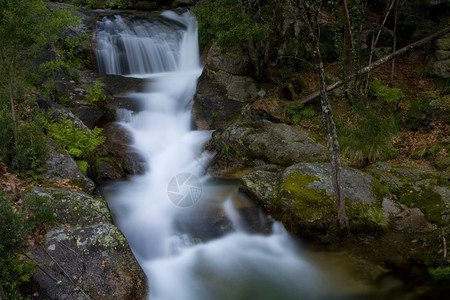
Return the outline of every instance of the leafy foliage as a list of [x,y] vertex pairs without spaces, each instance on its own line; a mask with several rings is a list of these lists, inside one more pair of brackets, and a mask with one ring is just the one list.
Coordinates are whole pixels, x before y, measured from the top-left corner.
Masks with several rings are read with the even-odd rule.
[[106,101],[106,96],[101,90],[101,86],[100,81],[96,80],[93,87],[87,87],[86,90],[88,94],[88,98],[90,102],[95,104],[95,103],[104,101],[105,99]]
[[315,116],[316,116],[316,112],[314,109],[310,108],[305,108],[303,104],[299,104],[295,103],[287,106],[286,107],[286,112],[287,114],[291,119],[294,123],[298,123],[302,118],[311,118]]
[[392,103],[397,104],[405,95],[401,89],[399,88],[390,88],[385,85],[382,84],[380,80],[374,80],[376,81],[372,81],[369,85],[369,90],[371,94],[377,97],[383,101],[387,103]]
[[12,128],[12,121],[7,110],[0,110],[0,138],[2,142],[0,145],[0,160],[13,169],[19,171],[26,173],[32,170],[35,172],[39,172],[40,166],[44,158],[44,149],[46,142],[46,138],[43,134],[39,125],[32,120],[22,124],[18,127],[19,131],[19,137],[17,145],[14,145],[13,131]]
[[[249,41],[254,40],[264,40],[267,36],[270,30],[267,24],[262,24],[254,22],[251,15],[243,13],[238,1],[234,0],[212,0],[205,5],[196,7],[193,12],[197,18],[199,25],[199,32],[201,32],[200,40],[202,44],[206,44],[213,39],[222,50],[226,50],[238,46],[246,46]],[[249,1],[252,2],[260,2],[258,1]]]
[[30,193],[27,197],[24,202],[24,207],[26,208],[29,220],[32,222],[35,227],[41,230],[48,229],[52,225],[57,225],[57,220],[54,214],[54,209],[50,200],[48,196],[41,196],[34,193]]
[[102,129],[96,127],[91,130],[87,129],[85,130],[78,128],[69,120],[65,118],[59,121],[55,121],[50,117],[42,119],[47,132],[46,134],[78,161],[79,166],[86,171],[88,164],[85,160],[94,160],[96,156],[95,149],[104,142],[105,138],[99,134],[101,134]]
[[450,266],[440,266],[442,267],[434,268],[430,268],[429,271],[430,275],[435,279],[440,280],[449,280],[450,278]]
[[6,299],[20,299],[22,298],[18,290],[19,286],[24,282],[28,281],[34,271],[34,262],[25,259],[19,255],[25,245],[26,236],[33,226],[31,222],[26,217],[24,213],[18,212],[14,212],[11,206],[12,199],[8,197],[0,190],[0,290],[2,289]]

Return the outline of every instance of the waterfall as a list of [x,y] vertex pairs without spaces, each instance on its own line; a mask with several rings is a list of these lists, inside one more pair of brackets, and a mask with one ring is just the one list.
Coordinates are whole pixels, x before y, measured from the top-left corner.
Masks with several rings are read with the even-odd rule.
[[[212,136],[210,132],[191,130],[191,103],[202,68],[199,61],[197,26],[195,18],[187,12],[181,15],[165,11],[159,19],[136,19],[126,20],[119,16],[105,17],[98,23],[96,37],[98,47],[96,53],[100,71],[107,74],[120,74],[148,78],[147,93],[136,93],[131,96],[145,105],[146,110],[137,114],[125,113],[118,121],[131,132],[134,138],[133,147],[139,151],[146,160],[148,167],[144,174],[105,187],[104,192],[115,218],[115,222],[125,235],[134,253],[150,282],[150,299],[172,300],[177,299],[329,299],[330,285],[322,274],[305,256],[280,223],[274,222],[271,234],[249,233],[234,203],[248,201],[234,189],[210,179],[205,173],[204,167],[210,157],[202,151],[203,144]],[[205,218],[213,219],[227,214],[229,222],[213,232],[210,223],[205,223]],[[231,228],[224,234],[216,233],[223,228]]]

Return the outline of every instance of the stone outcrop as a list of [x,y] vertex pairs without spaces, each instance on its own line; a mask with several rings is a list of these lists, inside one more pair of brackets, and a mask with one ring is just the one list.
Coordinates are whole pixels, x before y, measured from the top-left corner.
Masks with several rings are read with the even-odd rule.
[[53,142],[50,142],[46,154],[46,158],[44,166],[46,170],[44,174],[44,178],[51,181],[56,182],[66,182],[71,185],[79,187],[85,191],[89,193],[93,193],[96,186],[95,183],[82,172],[75,161],[67,152],[67,151],[61,148]]
[[450,33],[441,38],[436,40],[436,46],[437,50],[434,56],[436,60],[433,64],[433,73],[438,76],[444,78],[450,78]]
[[[216,157],[210,169],[212,175],[220,175],[221,170],[221,166],[226,165],[228,161],[236,160],[250,165],[256,161],[283,166],[288,166],[296,163],[305,162],[322,162],[327,160],[324,147],[314,141],[307,132],[303,130],[298,126],[292,126],[281,123],[274,123],[267,120],[260,120],[258,121],[239,121],[232,124],[226,128],[215,132],[207,148],[209,150],[217,153]],[[239,163],[235,165],[239,168]]]
[[[286,168],[270,165],[255,168],[252,172],[244,176],[241,180],[241,185],[240,189],[254,199],[272,215],[278,220],[281,220],[289,231],[307,238],[315,238],[319,236],[329,234],[332,230],[336,217],[336,206],[333,199],[333,190],[331,180],[331,166],[326,163],[299,163]],[[344,195],[347,200],[348,214],[351,221],[351,229],[354,233],[365,232],[378,232],[383,225],[383,220],[376,219],[375,212],[381,211],[380,202],[375,191],[376,183],[373,177],[361,171],[350,168],[344,168],[343,175],[345,184],[344,189]]]
[[117,123],[108,123],[103,129],[102,134],[106,139],[104,145],[108,154],[108,157],[127,174],[139,174],[143,172],[145,168],[145,160],[136,152],[132,149],[133,138],[126,128]]
[[48,188],[36,187],[31,190],[27,197],[39,197],[41,206],[51,207],[55,218],[54,222],[61,225],[47,231],[41,244],[35,244],[27,249],[28,256],[36,262],[38,266],[32,278],[32,294],[38,295],[42,299],[144,299],[147,293],[147,283],[146,278],[133,255],[124,236],[112,223],[111,215],[104,199],[96,198],[82,191],[75,191],[71,188]]

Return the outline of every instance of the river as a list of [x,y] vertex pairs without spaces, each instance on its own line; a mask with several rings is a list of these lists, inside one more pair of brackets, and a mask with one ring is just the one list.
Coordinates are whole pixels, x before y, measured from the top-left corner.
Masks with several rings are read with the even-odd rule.
[[215,180],[204,173],[210,156],[201,150],[210,137],[212,132],[194,130],[191,114],[191,106],[198,78],[202,71],[199,55],[197,24],[195,18],[187,12],[180,15],[168,10],[158,17],[106,16],[98,22],[95,37],[98,45],[96,54],[100,72],[147,79],[146,92],[129,94],[146,109],[138,113],[122,109],[117,112],[117,121],[132,134],[134,141],[132,147],[144,157],[147,164],[145,173],[110,184],[104,188],[108,203],[114,215],[115,222],[125,235],[138,261],[149,279],[150,292],[149,299],[157,300],[192,299],[351,299],[367,292],[367,287],[341,274],[333,275],[332,268],[320,262],[304,249],[300,243],[289,235],[280,222],[273,221],[237,191],[237,182]]

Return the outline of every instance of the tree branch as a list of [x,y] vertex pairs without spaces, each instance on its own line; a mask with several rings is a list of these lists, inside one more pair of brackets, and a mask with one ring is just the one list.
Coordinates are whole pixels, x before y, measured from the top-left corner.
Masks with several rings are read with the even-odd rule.
[[[423,46],[432,41],[450,32],[450,26],[449,26],[431,35],[409,45],[374,62],[374,63],[367,66],[361,69],[357,72],[347,77],[346,80],[350,80],[352,78],[357,75],[361,75],[371,71],[392,60],[393,59],[412,51]],[[315,99],[320,96],[320,91],[316,91],[308,96],[293,102],[303,104]],[[327,93],[339,87],[343,84],[343,81],[339,80],[334,83],[326,87]]]

